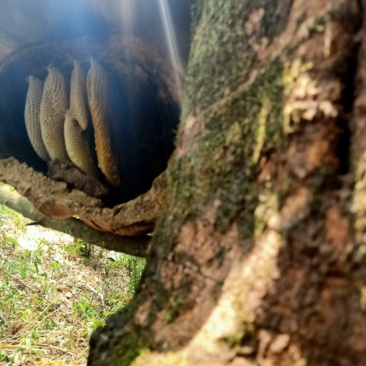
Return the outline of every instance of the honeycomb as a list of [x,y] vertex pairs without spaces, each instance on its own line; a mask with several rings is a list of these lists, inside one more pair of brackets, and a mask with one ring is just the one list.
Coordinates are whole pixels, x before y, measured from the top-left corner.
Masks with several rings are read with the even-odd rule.
[[88,120],[88,111],[86,83],[86,76],[78,61],[74,61],[74,65],[71,77],[70,102],[70,112],[74,119],[79,123],[80,127],[84,130],[87,128]]
[[75,165],[83,171],[97,178],[97,169],[92,157],[86,133],[80,126],[78,121],[76,121],[70,111],[67,111],[65,115],[64,131],[65,143],[67,152],[70,159],[74,165]]
[[43,82],[38,78],[33,76],[29,76],[28,81],[29,85],[26,98],[25,109],[24,114],[25,124],[28,136],[32,146],[35,151],[40,158],[46,161],[50,160],[49,159],[49,155],[43,142],[41,134],[40,121],[40,107],[42,98],[43,86]]
[[70,161],[81,170],[90,175],[98,178],[98,169],[88,141],[88,117],[91,116],[94,132],[95,148],[98,165],[106,179],[112,186],[120,186],[120,176],[117,161],[113,153],[110,127],[109,122],[111,107],[109,100],[110,90],[108,75],[101,65],[92,58],[89,70],[86,76],[78,60],[74,62],[70,83],[70,101],[68,96],[65,77],[53,65],[47,68],[48,74],[44,83],[39,79],[33,76],[29,76],[29,87],[27,95],[25,110],[25,121],[29,138],[34,149],[41,158],[47,161],[59,160]]
[[54,67],[50,66],[48,69],[48,74],[44,84],[43,94],[40,109],[40,119],[41,133],[44,144],[51,160],[68,160],[68,155],[66,149],[64,137],[64,125],[65,115],[68,105],[68,99],[65,80],[62,74]]
[[110,134],[110,130],[108,122],[109,98],[108,99],[109,88],[108,75],[101,65],[95,60],[91,58],[91,64],[87,76],[87,89],[88,101],[92,119],[95,135],[95,145],[98,163],[99,167],[109,183],[113,186],[118,186],[120,183],[120,178],[117,163],[112,151]]

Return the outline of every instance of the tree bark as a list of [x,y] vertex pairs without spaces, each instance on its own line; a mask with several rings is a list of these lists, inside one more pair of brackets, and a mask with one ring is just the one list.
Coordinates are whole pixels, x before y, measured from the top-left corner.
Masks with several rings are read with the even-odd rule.
[[185,100],[175,153],[168,167],[168,204],[155,229],[152,253],[135,298],[127,307],[108,319],[106,324],[92,335],[88,365],[318,365],[363,365],[366,359],[365,240],[365,101],[365,55],[364,2],[353,0],[260,0],[201,0],[195,9],[194,34],[185,87]]
[[8,186],[0,185],[0,203],[20,213],[27,218],[42,226],[58,231],[63,232],[102,248],[140,257],[146,257],[147,255],[150,236],[137,236],[133,237],[129,236],[123,237],[119,235],[115,235],[90,228],[84,224],[81,220],[74,218],[66,219],[62,220],[49,218],[35,209],[28,199],[20,195]]
[[165,195],[166,178],[164,173],[158,176],[154,181],[150,190],[134,199],[110,208],[104,206],[100,199],[94,198],[76,189],[72,189],[64,182],[54,181],[24,164],[13,158],[0,159],[0,181],[7,183],[15,187],[19,193],[27,197],[31,202],[42,214],[55,219],[66,219],[75,216],[79,216],[83,222],[92,228],[118,235],[135,236],[151,233],[158,215],[162,208]]

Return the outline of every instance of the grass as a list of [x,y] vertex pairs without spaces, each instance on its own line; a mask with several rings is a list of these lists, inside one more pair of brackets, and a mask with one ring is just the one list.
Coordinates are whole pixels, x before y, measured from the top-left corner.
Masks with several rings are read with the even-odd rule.
[[[63,234],[34,225],[27,225],[27,220],[20,215],[0,204],[0,365],[40,365],[47,366],[85,365],[88,351],[88,340],[91,333],[95,328],[103,324],[106,317],[128,303],[133,295],[145,264],[144,260],[126,255],[111,253],[96,247],[89,248],[86,243]],[[111,254],[115,257],[110,260]]]

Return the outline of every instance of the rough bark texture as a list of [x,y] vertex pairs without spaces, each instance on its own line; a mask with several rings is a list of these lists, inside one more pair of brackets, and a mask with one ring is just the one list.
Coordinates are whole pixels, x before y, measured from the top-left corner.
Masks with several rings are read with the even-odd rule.
[[117,205],[112,208],[104,207],[101,200],[88,196],[83,192],[76,189],[70,190],[66,183],[53,181],[49,178],[12,158],[0,160],[0,181],[6,182],[15,186],[19,192],[28,198],[43,214],[56,219],[65,219],[77,215],[89,226],[101,231],[110,232],[117,235],[134,236],[144,234],[150,232],[154,226],[157,216],[161,210],[165,193],[166,179],[164,173],[154,181],[153,186],[146,194],[141,195],[135,199],[123,204]]
[[365,53],[364,4],[355,0],[260,0],[201,0],[197,4],[193,40],[185,88],[184,109],[175,152],[168,168],[168,205],[155,229],[153,252],[136,295],[128,307],[108,319],[107,324],[92,335],[89,365],[318,365],[363,365],[366,359],[365,240],[365,86]]

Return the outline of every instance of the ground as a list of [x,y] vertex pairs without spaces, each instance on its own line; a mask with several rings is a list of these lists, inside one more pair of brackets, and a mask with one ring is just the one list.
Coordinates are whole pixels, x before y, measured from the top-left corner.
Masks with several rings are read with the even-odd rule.
[[68,235],[34,225],[12,210],[0,205],[0,365],[59,365],[85,365],[88,352],[88,342],[91,332],[104,322],[105,317],[129,302],[134,292],[135,287],[144,266],[144,260],[125,255],[121,255],[101,249],[93,247],[89,259],[80,253],[88,246]]

